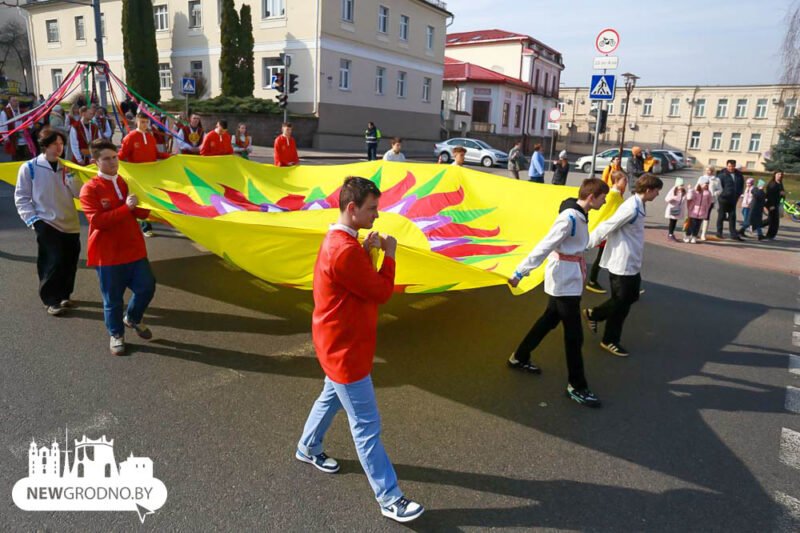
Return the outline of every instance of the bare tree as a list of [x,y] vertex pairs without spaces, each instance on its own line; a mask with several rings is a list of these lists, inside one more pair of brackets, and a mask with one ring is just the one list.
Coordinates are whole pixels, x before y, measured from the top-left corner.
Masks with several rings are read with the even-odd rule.
[[793,84],[800,83],[800,2],[795,1],[788,11],[786,18],[786,33],[781,48],[781,57],[783,65],[782,83]]
[[[10,57],[15,59],[19,62],[20,68],[28,72],[30,71],[30,51],[28,45],[27,33],[25,27],[19,22],[15,20],[8,20],[0,29],[0,74],[1,76]],[[28,92],[27,81],[25,78],[25,91]]]

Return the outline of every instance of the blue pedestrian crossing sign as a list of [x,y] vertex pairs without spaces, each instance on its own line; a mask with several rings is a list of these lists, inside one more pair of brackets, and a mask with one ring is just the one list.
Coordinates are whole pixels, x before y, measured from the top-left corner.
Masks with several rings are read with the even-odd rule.
[[195,79],[191,77],[182,77],[181,87],[183,94],[196,94],[196,86]]
[[603,74],[601,75],[592,75],[590,87],[590,100],[613,100],[614,96],[615,82],[615,76],[612,74]]

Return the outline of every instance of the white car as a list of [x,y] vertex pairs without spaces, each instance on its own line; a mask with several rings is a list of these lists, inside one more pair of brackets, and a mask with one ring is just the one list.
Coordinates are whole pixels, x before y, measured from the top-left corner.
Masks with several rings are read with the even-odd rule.
[[675,150],[667,150],[675,159],[678,163],[677,168],[680,169],[685,168],[688,164],[687,160],[684,155],[683,152]]
[[[613,158],[618,155],[619,150],[615,148],[606,150],[597,154],[595,162],[595,172],[601,172],[606,166],[610,165]],[[575,164],[575,169],[588,174],[591,170],[591,155],[585,156],[578,159]],[[623,149],[623,156],[621,162],[621,167],[624,171],[628,159],[632,153],[630,149]],[[656,160],[656,163],[651,171],[654,174],[661,174],[662,170],[660,161]]]
[[446,164],[453,160],[453,150],[457,145],[466,148],[465,163],[476,163],[488,168],[499,164],[506,165],[508,161],[507,153],[493,148],[483,141],[477,139],[461,138],[454,138],[436,144],[434,148],[434,155],[438,158],[440,154],[444,154],[443,160]]

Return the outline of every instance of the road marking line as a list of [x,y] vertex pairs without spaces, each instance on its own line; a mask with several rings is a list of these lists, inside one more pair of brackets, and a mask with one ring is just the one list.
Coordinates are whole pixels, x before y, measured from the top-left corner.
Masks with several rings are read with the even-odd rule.
[[[87,438],[99,438],[99,434],[93,433],[99,430],[108,430],[110,427],[118,424],[118,419],[114,414],[108,411],[100,411],[94,415],[91,419],[83,423],[71,424],[65,425],[69,429],[70,439],[79,437],[88,432]],[[33,436],[36,441],[48,445],[55,439],[62,443],[65,434],[64,427],[49,432],[44,436]],[[7,448],[17,458],[27,457],[30,442],[21,443]]]
[[271,293],[278,292],[278,289],[274,286],[265,281],[258,279],[254,279],[250,281],[253,285],[266,292]]
[[794,355],[790,355],[789,366],[789,372],[795,374],[800,375],[800,356]]
[[435,306],[448,301],[448,298],[443,296],[432,296],[411,304],[408,306],[417,310],[424,310]]
[[799,500],[780,491],[776,491],[774,495],[775,501],[783,508],[784,514],[779,518],[777,531],[786,532],[797,531],[797,525],[800,520],[800,500]]
[[785,405],[786,410],[796,413],[800,413],[800,389],[792,386],[788,386],[787,389]]
[[306,312],[310,314],[313,313],[314,309],[314,305],[310,303],[301,303],[294,306],[298,309],[302,311]]
[[800,469],[800,433],[787,428],[782,428],[779,457],[780,461],[789,466],[796,469]]
[[291,357],[302,356],[310,354],[315,353],[315,349],[312,341],[306,341],[287,349],[289,350],[278,351],[271,354],[273,356],[286,356]]

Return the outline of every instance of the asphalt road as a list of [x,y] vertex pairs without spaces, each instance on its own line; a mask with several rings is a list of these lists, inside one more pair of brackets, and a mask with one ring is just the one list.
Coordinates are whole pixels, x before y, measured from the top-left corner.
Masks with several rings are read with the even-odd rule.
[[[81,262],[75,296],[81,307],[63,318],[47,317],[37,297],[34,239],[15,214],[9,188],[0,183],[0,363],[3,369],[0,390],[0,490],[6,492],[0,507],[4,531],[484,531],[492,528],[521,531],[796,531],[800,525],[778,500],[791,507],[800,496],[798,448],[785,443],[786,429],[800,430],[797,416],[788,411],[787,388],[800,378],[788,371],[798,279],[696,256],[689,267],[681,252],[647,245],[643,272],[645,293],[628,318],[623,340],[633,356],[620,360],[599,349],[598,338],[586,331],[585,360],[589,384],[605,403],[598,411],[580,406],[564,397],[566,373],[560,327],[533,355],[544,371],[541,376],[522,375],[505,368],[505,359],[547,303],[541,288],[516,298],[504,287],[435,295],[398,295],[382,307],[374,379],[383,421],[383,438],[406,494],[427,506],[426,515],[406,528],[381,517],[355,454],[345,417],[338,415],[326,439],[326,451],[341,461],[342,472],[329,477],[291,458],[307,413],[321,388],[323,376],[310,345],[311,293],[267,285],[198,249],[172,230],[156,226],[157,237],[146,242],[159,287],[146,319],[156,335],[150,343],[129,337],[131,357],[110,357],[96,275]],[[113,438],[118,462],[131,453],[152,458],[155,474],[169,489],[167,504],[141,525],[134,512],[24,512],[11,503],[11,487],[27,473],[27,449],[32,437],[41,445],[57,437],[63,446],[65,424],[73,437]],[[587,294],[586,304],[602,301],[599,295]]]

